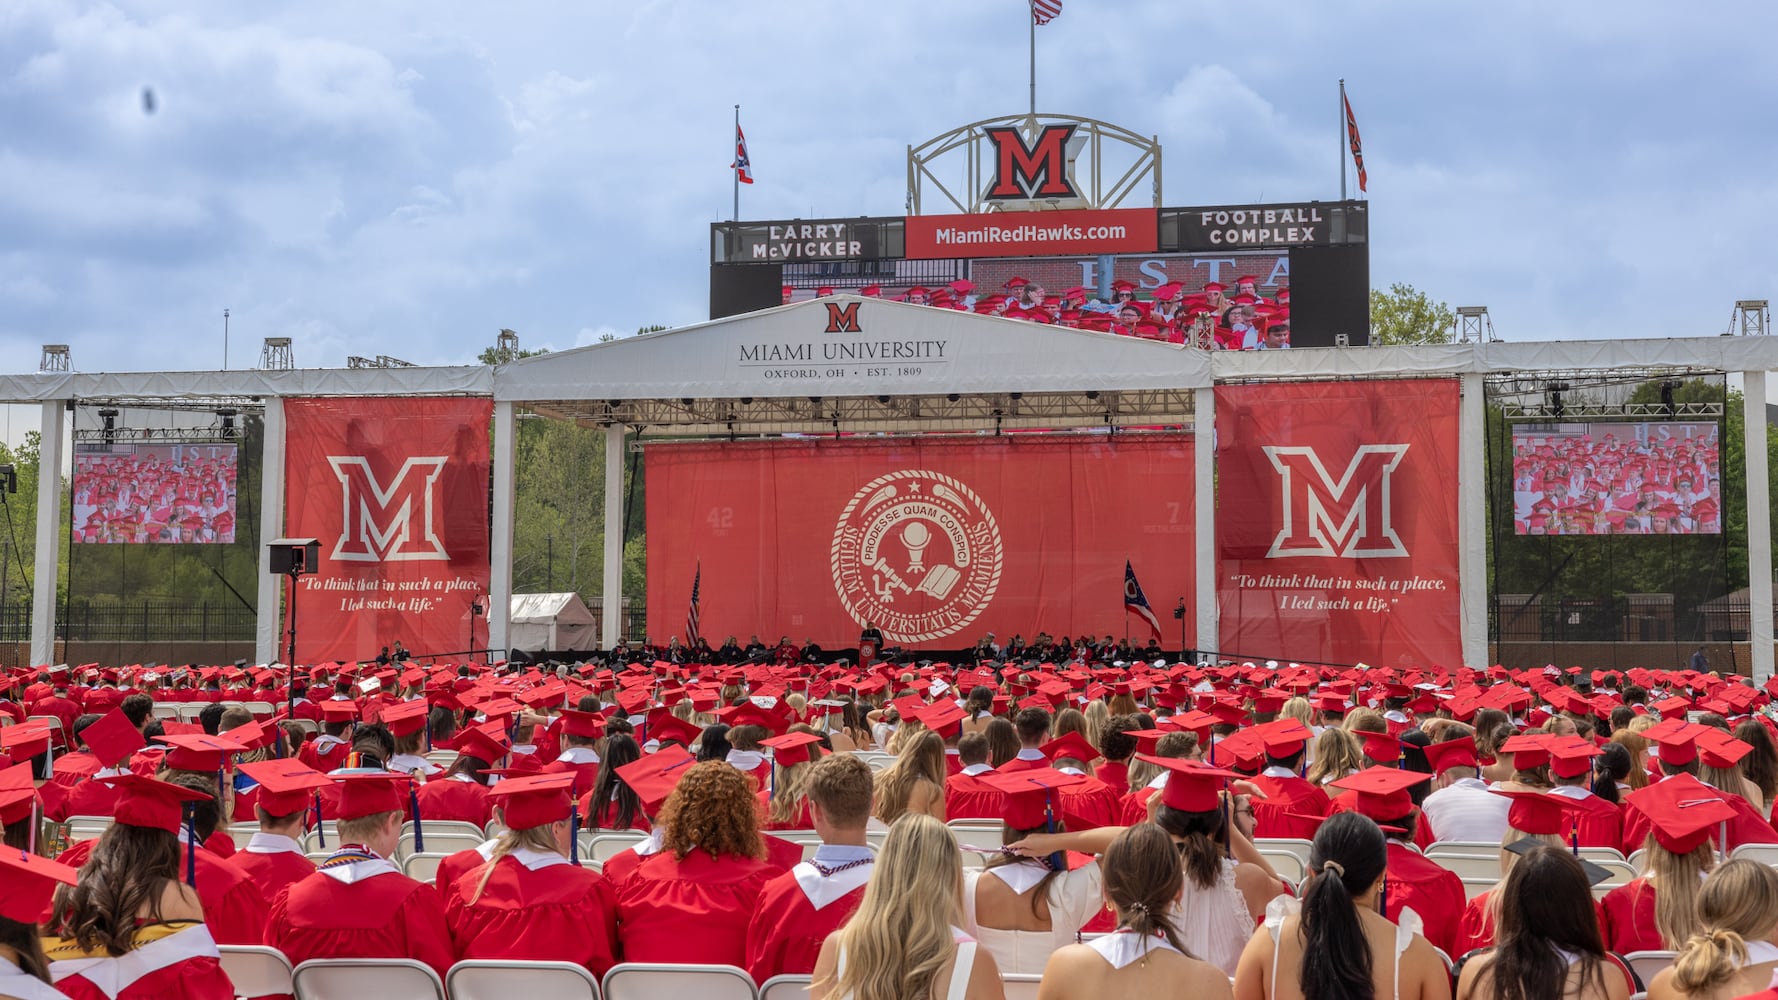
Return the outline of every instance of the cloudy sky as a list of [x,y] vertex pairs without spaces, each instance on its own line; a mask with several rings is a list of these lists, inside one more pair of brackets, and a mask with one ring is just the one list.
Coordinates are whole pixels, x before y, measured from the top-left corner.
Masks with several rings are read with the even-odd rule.
[[[900,213],[907,146],[968,122],[1025,108],[1025,0],[592,2],[393,0],[273,4],[210,0],[3,0],[0,7],[0,345],[7,370],[34,370],[42,342],[69,342],[79,370],[213,368],[222,362],[222,309],[232,310],[232,365],[252,364],[263,336],[292,336],[299,365],[342,365],[347,354],[388,354],[423,363],[466,362],[509,326],[530,346],[567,347],[650,323],[685,325],[707,316],[708,223],[729,215],[732,105],[740,102],[758,183],[742,192],[744,218]],[[1373,283],[1409,282],[1452,304],[1486,304],[1508,340],[1720,333],[1736,298],[1778,296],[1772,226],[1778,218],[1778,72],[1770,55],[1778,4],[1743,0],[1692,11],[1646,1],[1442,4],[1400,0],[1214,8],[1168,0],[1067,0],[1063,16],[1038,31],[1040,109],[1106,119],[1162,138],[1168,204],[1192,205],[1337,197],[1337,79],[1345,76],[1364,136],[1370,178]]]

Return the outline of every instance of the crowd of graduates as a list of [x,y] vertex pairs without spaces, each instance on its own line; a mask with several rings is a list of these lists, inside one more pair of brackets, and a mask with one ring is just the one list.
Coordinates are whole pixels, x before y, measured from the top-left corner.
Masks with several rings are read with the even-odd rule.
[[[0,822],[0,997],[231,998],[218,945],[269,944],[289,958],[407,958],[444,973],[459,959],[570,961],[599,977],[619,962],[731,964],[755,978],[811,974],[813,998],[999,998],[1004,974],[1041,974],[1044,1000],[1113,995],[1363,1000],[1622,1000],[1641,987],[1655,1000],[1723,1000],[1768,990],[1778,962],[1778,870],[1727,853],[1778,838],[1769,818],[1778,787],[1774,689],[1698,671],[1422,670],[1098,660],[808,665],[788,656],[783,664],[321,665],[293,675],[274,668],[30,668],[0,681]],[[431,882],[410,879],[396,862],[439,821],[474,824],[486,841],[442,858]],[[1428,847],[1447,842],[1498,845],[1501,881],[1474,899]],[[633,831],[633,845],[594,867],[580,864],[581,832]],[[1303,879],[1282,878],[1261,847],[1280,838],[1310,841]],[[1610,876],[1582,848],[1630,855],[1639,875],[1597,896],[1592,887]],[[1621,955],[1676,951],[1668,970],[1639,984]],[[71,817],[111,817],[97,839],[59,843]],[[192,724],[163,719],[158,703],[205,704]],[[306,834],[326,836],[324,857],[305,854]],[[258,824],[238,848],[229,822]]]

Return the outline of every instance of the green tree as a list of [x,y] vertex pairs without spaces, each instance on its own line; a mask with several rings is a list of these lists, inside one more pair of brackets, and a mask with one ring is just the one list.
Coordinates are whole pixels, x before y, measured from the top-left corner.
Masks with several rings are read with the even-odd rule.
[[1449,343],[1456,316],[1449,306],[1404,283],[1394,283],[1387,292],[1375,288],[1370,292],[1371,344],[1381,346],[1399,346]]

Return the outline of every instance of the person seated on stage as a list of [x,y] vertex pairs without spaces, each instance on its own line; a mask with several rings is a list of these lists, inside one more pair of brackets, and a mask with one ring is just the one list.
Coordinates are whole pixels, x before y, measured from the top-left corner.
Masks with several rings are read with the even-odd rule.
[[119,786],[114,824],[95,843],[81,865],[75,886],[58,891],[43,945],[59,990],[74,1000],[217,1000],[233,996],[233,985],[221,968],[216,941],[205,921],[205,909],[197,890],[188,885],[196,857],[206,853],[190,844],[182,845],[178,834],[186,807],[210,799],[206,793],[131,774],[104,779]]
[[266,900],[274,900],[285,887],[313,873],[316,865],[307,858],[301,840],[317,799],[314,791],[331,783],[327,776],[312,770],[291,757],[240,765],[242,773],[259,785],[254,808],[259,828],[246,847],[230,860],[258,885]]
[[1101,860],[1105,894],[1116,915],[1116,929],[1085,944],[1065,945],[1054,952],[1042,971],[1043,993],[1054,1000],[1088,1000],[1117,995],[1180,1000],[1233,1000],[1227,974],[1209,963],[1193,957],[1174,925],[1184,879],[1182,859],[1171,838],[1153,824],[1144,823],[1123,831],[1110,842]]
[[498,838],[489,861],[456,880],[445,902],[446,919],[458,959],[573,962],[600,979],[617,960],[616,909],[611,887],[603,875],[571,862],[574,774],[556,772],[502,780],[491,793],[506,829]]
[[811,823],[823,842],[813,858],[765,883],[747,931],[746,968],[757,984],[779,974],[811,974],[824,940],[848,920],[861,902],[876,859],[865,840],[873,787],[871,769],[853,754],[834,754],[809,765],[805,791]]
[[709,761],[686,767],[656,820],[661,850],[644,857],[616,886],[622,952],[626,961],[744,965],[747,925],[765,883],[785,869],[769,863],[751,778],[723,762]]
[[859,908],[851,920],[822,943],[809,990],[809,1000],[839,1000],[843,998],[942,997],[954,1000],[998,1000],[1005,994],[994,959],[957,927],[962,920],[958,902],[962,878],[961,858],[951,833],[939,820],[913,813],[894,825],[886,838]]
[[1698,894],[1697,908],[1702,930],[1687,940],[1673,965],[1657,974],[1648,986],[1649,1000],[1729,1000],[1767,989],[1778,969],[1778,883],[1778,871],[1762,863],[1745,859],[1728,861],[1709,874]]
[[1235,1000],[1298,1000],[1311,992],[1304,984],[1313,983],[1316,997],[1393,997],[1402,1000],[1449,1000],[1451,983],[1445,965],[1429,942],[1409,926],[1399,926],[1382,916],[1379,895],[1384,884],[1388,849],[1381,829],[1363,813],[1333,814],[1318,830],[1310,853],[1308,877],[1299,906],[1283,899],[1269,909],[1266,921],[1252,936],[1239,961],[1234,984]]
[[875,818],[887,828],[905,813],[920,813],[932,816],[942,822],[946,819],[945,808],[945,757],[943,739],[937,734],[927,730],[921,732],[904,746],[893,765],[876,774],[877,797]]
[[1714,791],[1688,775],[1676,774],[1628,795],[1625,804],[1648,818],[1644,840],[1643,876],[1610,890],[1604,898],[1606,945],[1620,955],[1638,951],[1679,950],[1690,937],[1703,929],[1697,915],[1696,902],[1703,876],[1715,867],[1716,853],[1711,842],[1723,823],[1734,820],[1735,809],[1718,799]]
[[1537,996],[1559,1000],[1626,1000],[1630,990],[1628,977],[1607,956],[1590,892],[1589,879],[1580,860],[1563,846],[1532,847],[1514,866],[1497,891],[1498,939],[1490,950],[1470,958],[1463,967],[1456,994],[1458,1000],[1518,1000]]
[[313,958],[405,958],[423,962],[444,977],[453,961],[453,949],[440,898],[434,887],[404,876],[391,860],[402,834],[404,798],[411,778],[386,771],[336,776],[341,794],[336,817],[340,845],[314,873],[287,887],[272,906],[264,943],[281,950],[293,966]]
[[75,885],[78,877],[75,869],[23,851],[0,851],[0,997],[22,1000],[50,1000],[66,996],[51,986],[51,973],[38,928],[43,915],[50,910],[53,897],[60,887]]
[[765,829],[770,830],[807,830],[813,828],[809,803],[805,796],[806,786],[815,762],[821,756],[820,737],[800,724],[784,735],[768,738],[761,743],[772,750],[772,781],[758,796],[765,815]]
[[977,818],[999,818],[1002,794],[984,781],[982,776],[993,771],[988,762],[989,750],[987,737],[981,733],[968,733],[959,740],[958,747],[961,770],[945,779],[945,811],[948,819]]

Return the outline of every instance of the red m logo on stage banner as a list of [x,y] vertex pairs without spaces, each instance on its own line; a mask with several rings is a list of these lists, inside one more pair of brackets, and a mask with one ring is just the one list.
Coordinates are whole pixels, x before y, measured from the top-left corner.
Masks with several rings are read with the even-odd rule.
[[1408,444],[1360,445],[1337,480],[1331,476],[1313,447],[1269,446],[1262,449],[1282,479],[1282,524],[1266,558],[1297,556],[1345,557],[1405,557],[1410,555],[1392,525],[1391,476],[1409,449]]
[[438,535],[435,518],[437,485],[448,460],[446,456],[409,457],[386,485],[379,481],[364,456],[328,456],[328,461],[342,488],[343,528],[331,554],[335,560],[365,562],[423,560],[447,560],[451,559]]
[[993,127],[982,130],[995,148],[994,159],[996,170],[993,184],[985,196],[989,200],[1044,198],[1078,198],[1079,194],[1067,174],[1066,147],[1078,125],[1046,125],[1037,135],[1035,142],[1027,146],[1019,130],[1012,127]]
[[861,333],[859,318],[859,302],[853,302],[842,305],[838,303],[831,302],[826,303],[828,318],[825,333]]

